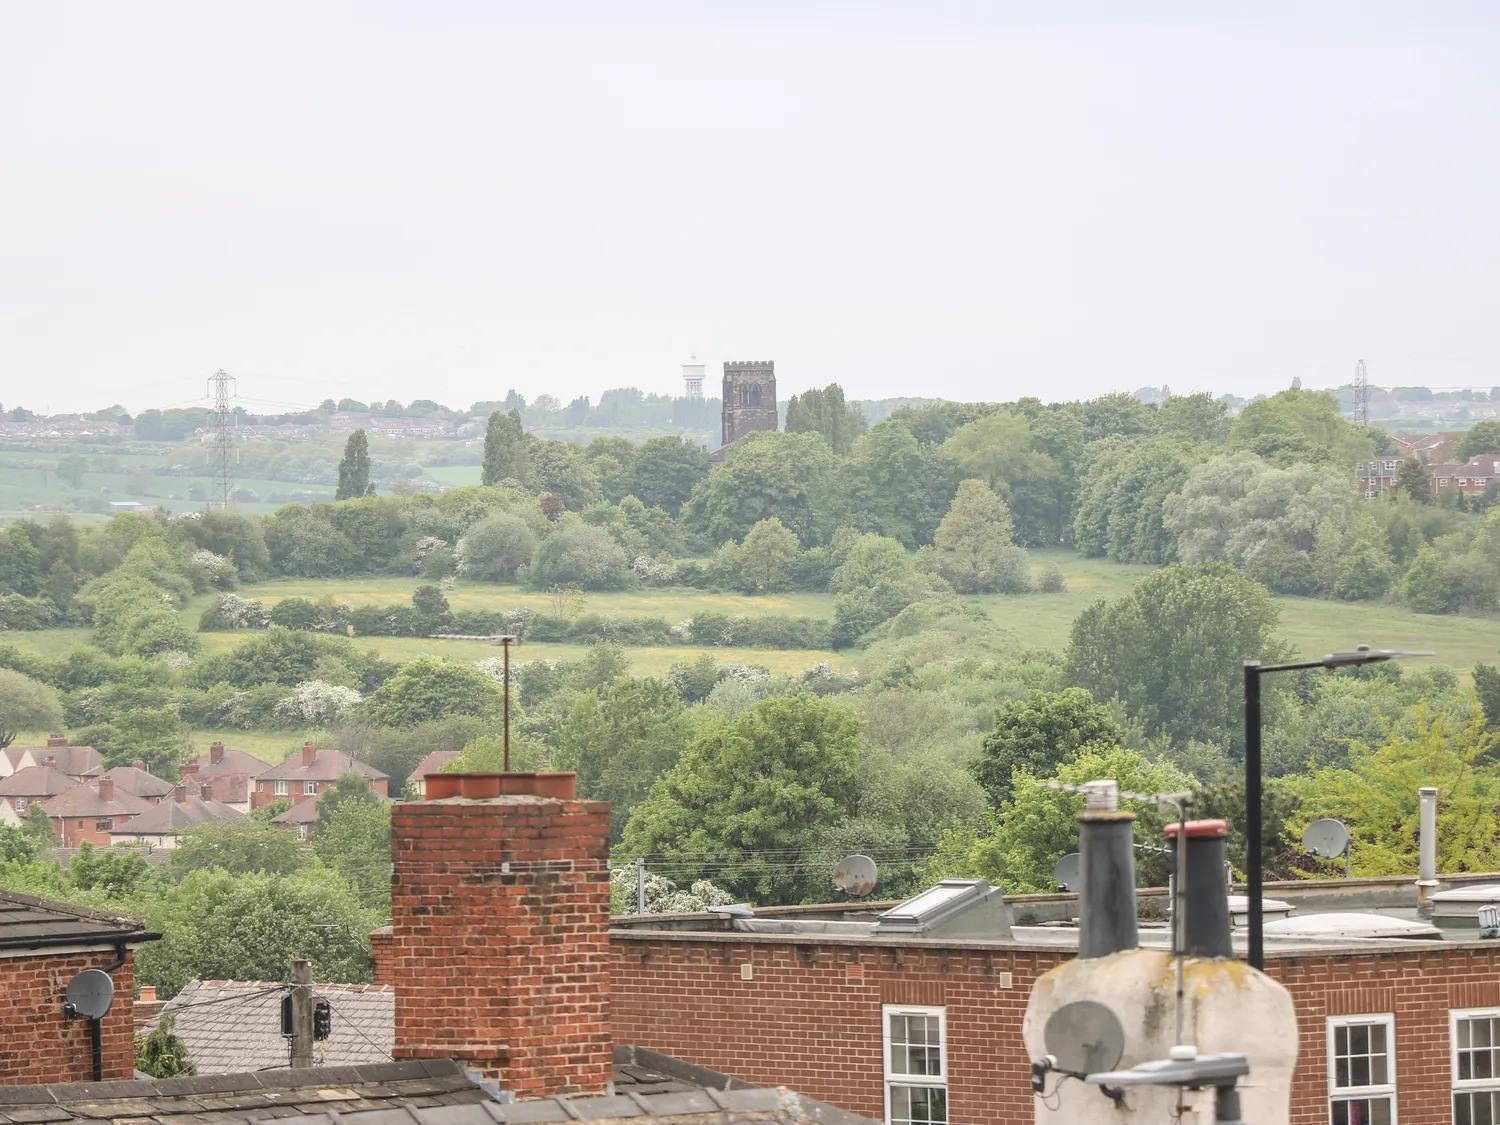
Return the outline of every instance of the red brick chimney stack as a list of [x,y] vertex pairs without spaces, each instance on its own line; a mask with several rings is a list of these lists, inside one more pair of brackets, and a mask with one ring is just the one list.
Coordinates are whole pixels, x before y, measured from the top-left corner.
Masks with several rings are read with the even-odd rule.
[[458,1058],[519,1098],[603,1092],[612,1080],[612,1036],[609,1021],[609,954],[608,803],[576,800],[573,774],[441,774],[428,777],[426,800],[395,804],[392,816],[392,927],[380,940],[376,979],[396,985],[394,1058]]
[[304,743],[301,749],[301,765],[304,767],[310,767],[314,762],[317,751],[313,743],[309,741]]
[[203,781],[199,787],[198,792],[198,797],[203,801],[212,801],[212,781]]
[[69,744],[68,739],[63,735],[54,733],[48,736],[47,747],[67,747]]
[[114,780],[106,777],[100,777],[98,784],[98,790],[101,800],[107,803],[112,802],[114,798]]
[[137,759],[134,763],[134,768],[142,772],[149,772],[146,765],[145,761],[141,759]]
[[215,765],[220,764],[224,757],[225,749],[224,744],[220,741],[215,741],[210,748],[210,762]]

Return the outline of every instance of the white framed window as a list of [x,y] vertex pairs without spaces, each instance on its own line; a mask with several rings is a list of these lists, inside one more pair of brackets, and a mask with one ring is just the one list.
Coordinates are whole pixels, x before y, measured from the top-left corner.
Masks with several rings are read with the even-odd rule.
[[1331,1017],[1328,1021],[1328,1064],[1331,1125],[1397,1125],[1394,1015],[1388,1014]]
[[885,1119],[888,1125],[946,1125],[949,1120],[947,1098],[948,1073],[946,1055],[946,1015],[943,1007],[886,1005],[882,1007],[885,1084]]
[[1455,1125],[1478,1125],[1500,1121],[1500,1008],[1458,1010],[1450,1012],[1450,1045],[1452,1066],[1453,1112]]
[[303,791],[304,795],[316,795],[318,791],[318,783],[315,781],[305,781]]
[[274,794],[280,796],[288,794],[288,783],[284,780],[278,780],[274,782]]

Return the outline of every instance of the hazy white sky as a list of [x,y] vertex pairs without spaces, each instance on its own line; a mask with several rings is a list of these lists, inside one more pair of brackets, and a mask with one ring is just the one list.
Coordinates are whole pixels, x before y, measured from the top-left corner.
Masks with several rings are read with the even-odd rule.
[[1146,384],[1242,393],[1345,382],[1362,355],[1376,384],[1500,385],[1500,8],[1491,3],[792,3],[212,2],[0,0],[0,402],[52,409],[187,403],[220,365],[254,398],[303,404],[331,396],[435,398],[455,406],[517,390],[568,397],[622,384],[675,392],[684,359],[775,358],[783,395],[837,379],[851,397],[1070,398]]

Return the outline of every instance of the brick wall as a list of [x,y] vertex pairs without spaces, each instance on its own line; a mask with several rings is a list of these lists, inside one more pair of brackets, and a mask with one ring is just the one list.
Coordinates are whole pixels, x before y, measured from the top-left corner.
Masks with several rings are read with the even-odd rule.
[[[971,1125],[1032,1125],[1033,1109],[1021,1024],[1033,980],[1067,956],[1061,951],[969,946],[878,946],[868,942],[618,931],[611,936],[615,1041],[644,1046],[760,1084],[781,1084],[875,1118],[884,1117],[881,1008],[886,1002],[945,1006],[950,1048],[950,1118]],[[1398,1115],[1403,1125],[1447,1125],[1451,1120],[1448,1010],[1500,1004],[1500,948],[1488,943],[1441,944],[1430,950],[1337,955],[1274,955],[1267,968],[1293,995],[1299,1026],[1299,1059],[1293,1082],[1293,1125],[1321,1125],[1328,1120],[1326,1017],[1395,1012]]]
[[[66,986],[83,969],[107,967],[116,957],[112,951],[49,956],[37,954],[0,958],[0,995],[4,1004],[0,1024],[0,1086],[93,1080],[89,1020],[63,1020],[62,1008]],[[117,991],[113,1006],[102,1022],[103,1074],[104,1080],[129,1079],[134,1067],[132,1000],[133,984],[131,959],[126,964],[111,973]]]
[[393,876],[391,937],[378,940],[378,980],[397,987],[395,1058],[456,1057],[493,1077],[520,1097],[603,1091],[612,1079],[612,1047],[608,1011],[609,985],[607,844],[609,829],[608,804],[521,794],[480,799],[458,798],[396,804],[392,816]]

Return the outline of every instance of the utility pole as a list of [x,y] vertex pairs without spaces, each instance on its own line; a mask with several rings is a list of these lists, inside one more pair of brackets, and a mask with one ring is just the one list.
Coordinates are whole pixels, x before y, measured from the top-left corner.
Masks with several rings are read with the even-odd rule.
[[314,1016],[312,986],[313,982],[310,964],[307,960],[294,960],[292,964],[291,1013],[292,1034],[291,1038],[290,1065],[291,1069],[308,1069],[313,1066]]
[[232,484],[231,460],[232,442],[230,428],[232,420],[230,401],[237,389],[234,377],[219,369],[208,381],[209,394],[213,401],[214,421],[213,466],[219,484],[221,507],[227,511]]
[[1365,427],[1369,427],[1369,388],[1365,363],[1361,358],[1357,363],[1354,386],[1355,390],[1355,412],[1358,422]]
[[503,771],[510,773],[510,715],[511,677],[510,654],[511,645],[517,638],[512,635],[502,635],[499,639],[503,648]]

